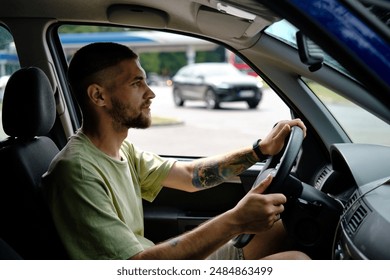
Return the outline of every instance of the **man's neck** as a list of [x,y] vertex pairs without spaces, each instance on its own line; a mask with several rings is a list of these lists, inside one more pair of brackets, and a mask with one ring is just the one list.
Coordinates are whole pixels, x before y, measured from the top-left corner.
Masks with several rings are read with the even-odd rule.
[[117,160],[121,160],[120,149],[123,142],[127,136],[127,130],[122,132],[113,131],[112,129],[89,129],[84,124],[81,130],[90,140],[97,148],[109,156]]

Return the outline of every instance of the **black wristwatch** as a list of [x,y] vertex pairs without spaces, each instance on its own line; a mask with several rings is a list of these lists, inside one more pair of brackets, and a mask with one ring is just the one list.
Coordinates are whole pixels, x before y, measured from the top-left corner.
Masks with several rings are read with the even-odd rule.
[[261,139],[256,140],[253,144],[253,150],[256,154],[259,160],[259,162],[260,162],[264,161],[268,159],[268,156],[263,154],[260,149],[260,146],[259,145],[261,141]]

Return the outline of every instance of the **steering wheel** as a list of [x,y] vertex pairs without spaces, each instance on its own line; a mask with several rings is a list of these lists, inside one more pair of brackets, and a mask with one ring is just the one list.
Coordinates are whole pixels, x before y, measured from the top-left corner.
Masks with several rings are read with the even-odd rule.
[[[291,130],[287,143],[282,151],[275,155],[268,158],[263,168],[257,177],[251,188],[255,187],[269,175],[267,174],[272,174],[273,179],[269,187],[267,188],[266,193],[283,193],[288,198],[296,195],[300,190],[289,184],[284,184],[290,172],[301,148],[304,137],[303,129],[295,125]],[[232,240],[235,247],[242,248],[248,244],[254,236],[254,234],[241,234]]]

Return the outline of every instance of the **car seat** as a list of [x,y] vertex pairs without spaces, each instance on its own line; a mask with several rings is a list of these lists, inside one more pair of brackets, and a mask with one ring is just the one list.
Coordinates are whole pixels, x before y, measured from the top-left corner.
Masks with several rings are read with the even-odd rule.
[[55,143],[47,136],[54,124],[56,117],[56,107],[54,95],[50,82],[43,71],[35,67],[21,68],[11,76],[5,88],[2,112],[2,120],[4,132],[10,137],[0,142],[0,234],[1,238],[10,246],[24,259],[67,259],[66,254],[55,228],[49,211],[40,188],[41,177],[47,170],[52,160],[59,150]]

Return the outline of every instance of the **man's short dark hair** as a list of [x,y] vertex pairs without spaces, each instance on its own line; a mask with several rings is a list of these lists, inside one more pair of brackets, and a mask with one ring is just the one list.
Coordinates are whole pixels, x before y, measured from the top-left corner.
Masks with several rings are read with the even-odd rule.
[[82,108],[86,96],[85,92],[87,87],[92,83],[97,81],[93,80],[98,72],[116,65],[122,61],[128,59],[134,59],[138,58],[137,54],[135,53],[128,47],[120,44],[109,42],[101,42],[97,43],[93,43],[80,48],[74,55],[69,65],[68,72],[68,81],[79,104]]

